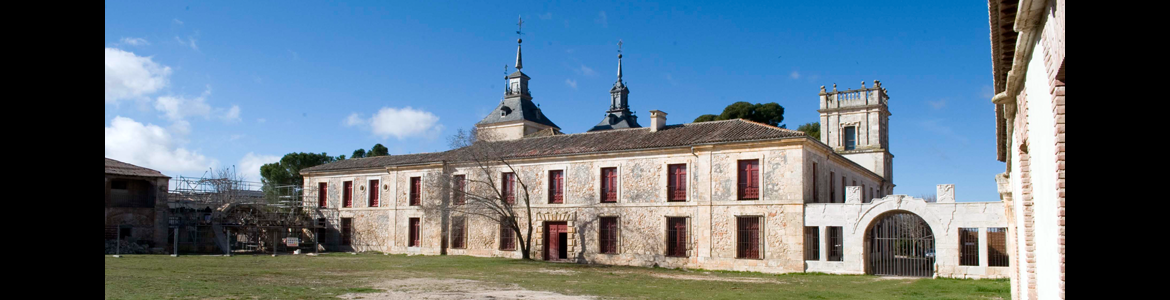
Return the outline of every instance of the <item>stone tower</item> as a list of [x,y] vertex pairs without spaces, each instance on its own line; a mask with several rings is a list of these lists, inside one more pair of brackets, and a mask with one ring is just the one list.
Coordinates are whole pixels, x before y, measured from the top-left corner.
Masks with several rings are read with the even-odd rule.
[[[602,130],[628,128],[638,128],[643,127],[637,123],[637,118],[629,108],[628,101],[628,97],[629,91],[622,79],[622,54],[618,54],[619,64],[617,74],[617,79],[610,91],[610,105],[603,120],[593,127],[589,132]],[[619,48],[621,43],[619,41]]]
[[866,88],[864,80],[860,89],[838,91],[835,83],[832,91],[826,91],[824,86],[821,87],[819,108],[821,132],[820,141],[833,148],[836,152],[883,177],[885,181],[882,186],[883,194],[893,193],[892,166],[893,155],[889,152],[888,127],[888,119],[891,114],[888,109],[888,94],[879,81],[875,80],[873,88]]
[[478,134],[477,138],[481,140],[510,140],[523,138],[524,136],[544,130],[551,130],[555,133],[560,134],[560,128],[545,116],[533,101],[528,86],[529,77],[521,71],[523,67],[522,62],[521,47],[522,39],[518,39],[518,43],[515,67],[517,71],[505,77],[507,81],[504,98],[497,107],[483,119],[476,124]]

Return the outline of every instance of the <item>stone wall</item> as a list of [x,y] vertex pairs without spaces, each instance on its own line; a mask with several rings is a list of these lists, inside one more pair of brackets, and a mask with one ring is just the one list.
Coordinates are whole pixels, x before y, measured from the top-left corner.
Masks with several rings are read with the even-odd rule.
[[[778,273],[804,271],[802,256],[805,201],[810,198],[811,183],[803,179],[810,170],[806,162],[814,155],[826,170],[840,170],[837,175],[874,185],[881,178],[855,165],[846,164],[844,158],[827,159],[830,155],[824,147],[809,148],[811,141],[796,139],[759,143],[689,148],[551,158],[512,162],[519,178],[529,186],[534,219],[532,258],[543,259],[543,224],[547,221],[566,221],[569,225],[570,241],[568,245],[570,260],[583,263],[754,271]],[[329,207],[338,209],[341,217],[354,217],[354,250],[375,250],[396,253],[435,255],[441,253],[447,225],[441,214],[428,208],[445,201],[435,179],[443,178],[440,166],[391,168],[378,175],[376,170],[354,171],[355,174],[306,176],[306,182],[329,182]],[[466,248],[446,250],[446,254],[519,258],[520,252],[499,250],[499,224],[483,216],[465,215],[467,221]],[[761,238],[763,259],[738,259],[736,221],[739,216],[763,218]],[[371,175],[393,184],[384,188],[381,207],[365,208],[364,191],[354,191],[354,208],[340,208],[340,188],[343,180],[355,180],[355,189],[368,180]],[[760,159],[760,200],[738,200],[736,163],[744,159]],[[666,257],[666,217],[688,217],[687,257]],[[686,202],[667,202],[667,164],[686,164],[688,177]],[[598,219],[602,216],[617,216],[619,221],[618,254],[600,254]],[[617,203],[600,203],[600,170],[607,167],[617,167],[619,191]],[[564,202],[559,204],[548,204],[548,175],[550,170],[564,170]],[[467,176],[470,190],[483,192],[471,182],[486,179],[480,169],[450,165],[448,172]],[[422,206],[408,206],[409,178],[418,176],[423,179]],[[421,247],[407,247],[409,218],[421,218]],[[501,168],[492,171],[493,180],[498,180]],[[527,220],[521,220],[523,231],[527,231]],[[522,195],[517,194],[517,203],[522,203]]]
[[[866,234],[871,225],[886,213],[903,211],[914,213],[928,223],[935,239],[936,275],[942,277],[967,278],[1005,278],[1009,276],[1008,267],[988,267],[987,248],[987,227],[1007,227],[1006,220],[1003,215],[1003,203],[997,202],[928,203],[924,200],[903,195],[889,195],[869,203],[811,203],[805,205],[804,226],[819,226],[821,244],[819,260],[805,261],[808,272],[821,272],[839,274],[865,274],[866,256],[865,252]],[[960,266],[959,261],[959,249],[958,230],[960,228],[979,228],[979,266]],[[828,226],[841,226],[843,233],[843,261],[827,261],[828,246],[825,237]]]

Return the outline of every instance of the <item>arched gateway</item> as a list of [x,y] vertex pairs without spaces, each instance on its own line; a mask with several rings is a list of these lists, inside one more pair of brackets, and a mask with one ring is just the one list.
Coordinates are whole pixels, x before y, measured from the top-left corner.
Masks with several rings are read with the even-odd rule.
[[884,214],[875,219],[866,233],[866,273],[876,275],[912,276],[923,277],[930,277],[934,275],[935,252],[934,235],[928,224],[918,215],[905,211],[895,211]]

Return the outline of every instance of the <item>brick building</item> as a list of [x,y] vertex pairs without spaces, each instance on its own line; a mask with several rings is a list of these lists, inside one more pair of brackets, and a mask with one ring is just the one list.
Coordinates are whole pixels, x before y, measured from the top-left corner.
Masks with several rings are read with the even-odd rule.
[[[820,89],[819,98],[823,135],[819,140],[795,131],[739,119],[733,120],[667,125],[665,112],[652,110],[648,127],[642,127],[630,111],[629,88],[622,80],[620,54],[618,80],[610,90],[610,103],[602,122],[582,133],[565,134],[533,104],[518,45],[516,71],[508,76],[509,85],[499,106],[476,124],[479,143],[442,152],[350,159],[304,169],[306,204],[322,207],[315,213],[340,236],[329,250],[439,255],[462,255],[522,258],[514,231],[507,230],[498,220],[458,211],[470,201],[466,197],[485,190],[499,191],[499,201],[519,201],[529,194],[531,213],[518,204],[521,234],[528,232],[528,218],[533,220],[531,258],[544,260],[623,265],[676,267],[769,272],[814,272],[984,278],[1007,276],[1003,210],[1001,202],[954,203],[954,185],[941,185],[938,203],[893,194],[892,163],[888,142],[888,93],[881,84],[844,91]],[[484,149],[497,149],[497,164],[484,168],[467,159]]]
[[1008,225],[1009,247],[1013,253],[1010,274],[1013,299],[1064,299],[1064,280],[1065,205],[1064,184],[1064,24],[1064,1],[990,0],[989,8],[992,54],[992,68],[996,94],[992,99],[996,115],[997,160],[1006,162],[1006,171],[995,178],[1004,207]]

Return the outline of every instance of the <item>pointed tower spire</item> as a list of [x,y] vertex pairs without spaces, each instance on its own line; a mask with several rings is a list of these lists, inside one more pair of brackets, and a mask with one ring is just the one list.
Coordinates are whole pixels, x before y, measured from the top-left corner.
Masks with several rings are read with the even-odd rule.
[[605,117],[600,123],[588,131],[593,131],[614,129],[627,128],[637,128],[642,127],[636,122],[636,117],[629,108],[628,101],[628,97],[629,91],[622,80],[623,75],[622,60],[622,46],[623,42],[619,40],[619,53],[618,57],[619,61],[617,79],[610,91],[610,104]]
[[522,22],[523,24],[522,18],[518,17],[519,21],[518,22],[518,31],[517,29],[518,38],[517,42],[518,44],[516,58],[515,68],[518,70],[522,69],[522,62],[521,47],[522,39],[518,36],[522,35]]
[[619,57],[619,65],[617,74],[617,78],[618,82],[621,82],[622,78],[622,63],[621,61],[622,57],[621,51],[622,43],[622,42],[619,38],[619,42],[618,44],[619,48],[618,53],[619,51],[618,59]]

